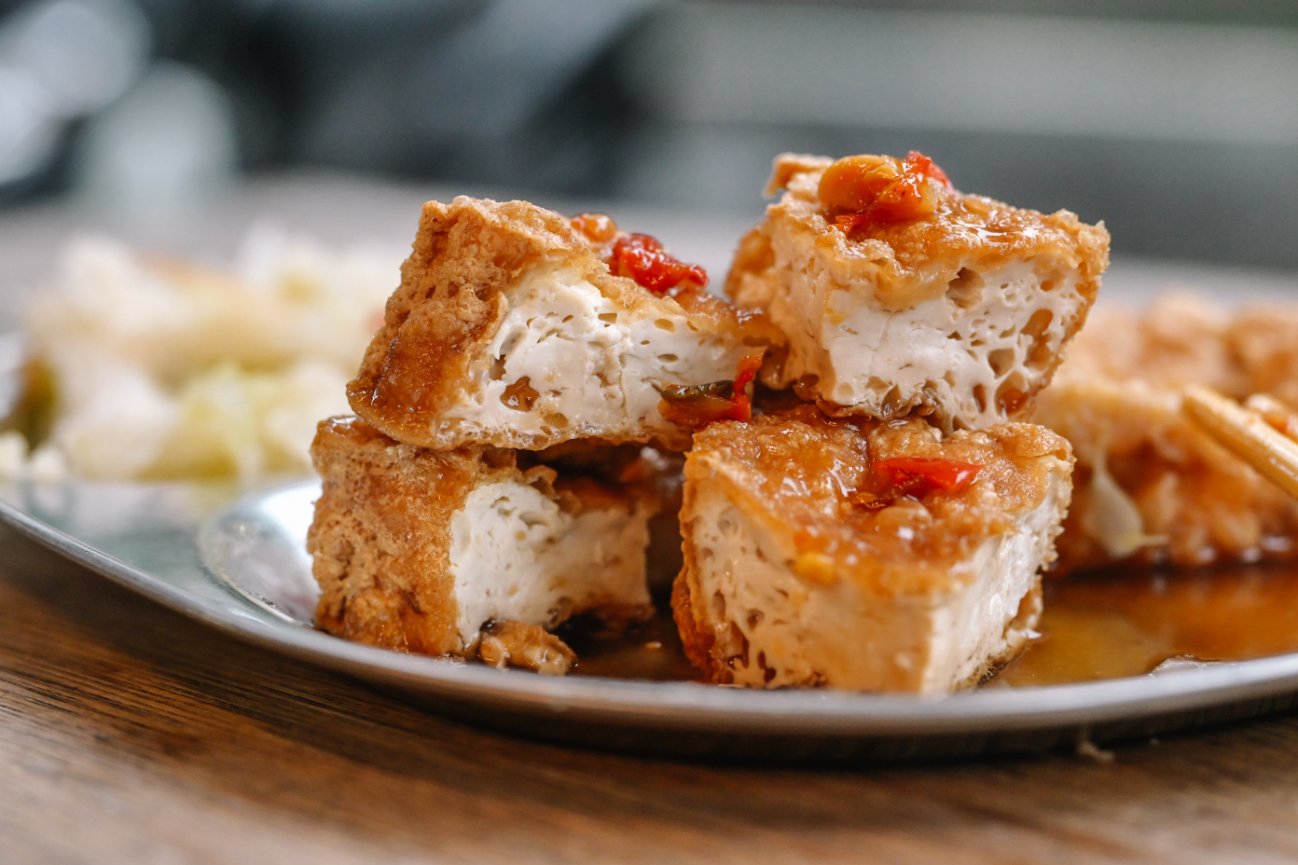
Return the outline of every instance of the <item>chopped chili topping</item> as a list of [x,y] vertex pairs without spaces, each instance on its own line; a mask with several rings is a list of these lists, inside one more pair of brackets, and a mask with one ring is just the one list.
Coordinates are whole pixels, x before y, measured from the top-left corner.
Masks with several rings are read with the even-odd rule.
[[669,255],[658,240],[646,234],[629,234],[619,237],[614,243],[609,264],[614,275],[630,278],[654,294],[665,295],[685,283],[701,288],[708,284],[708,276],[704,268],[698,265],[689,265]]
[[823,174],[818,189],[818,197],[834,224],[850,236],[872,225],[913,220],[929,215],[936,210],[940,188],[951,189],[951,183],[945,172],[924,154],[912,150],[903,161],[887,156],[863,155],[845,157],[832,164]]
[[835,225],[849,235],[853,234],[867,226],[872,219],[864,212],[854,212],[835,215],[833,218]]
[[586,212],[576,215],[569,220],[572,227],[594,244],[602,245],[611,242],[617,235],[618,229],[614,220],[606,214]]
[[948,189],[952,189],[952,185],[946,173],[928,156],[918,151],[910,151],[904,161],[904,165],[907,171],[921,175],[937,182]]
[[749,421],[752,415],[752,404],[748,389],[762,363],[762,353],[746,355],[740,362],[734,380],[725,380],[697,385],[665,385],[658,389],[662,399],[659,405],[660,412],[670,422],[693,429],[699,429],[717,421],[726,420]]
[[922,498],[934,492],[952,494],[966,490],[975,480],[981,469],[981,465],[948,459],[903,456],[875,460],[872,465],[873,480],[895,497],[902,495]]

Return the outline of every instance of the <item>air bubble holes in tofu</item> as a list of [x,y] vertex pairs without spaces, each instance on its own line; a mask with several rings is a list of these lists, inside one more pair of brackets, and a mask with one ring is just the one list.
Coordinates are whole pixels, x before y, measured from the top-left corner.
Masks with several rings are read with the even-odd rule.
[[481,350],[481,360],[472,359],[459,399],[440,413],[437,424],[466,438],[489,438],[493,430],[508,428],[517,436],[550,442],[592,435],[616,439],[621,433],[647,439],[646,427],[662,427],[677,432],[658,412],[660,397],[654,385],[711,381],[731,377],[743,348],[696,327],[683,312],[671,318],[660,303],[623,307],[576,270],[546,264],[523,276],[511,292],[502,319]]
[[559,616],[595,605],[641,606],[650,603],[645,580],[644,552],[648,542],[648,512],[633,505],[591,508],[574,515],[565,511],[542,489],[515,480],[487,483],[471,491],[451,522],[451,570],[457,607],[456,627],[464,647],[471,646],[484,622],[494,620],[553,626]]
[[[1077,289],[1077,273],[1050,269],[1039,261],[1027,260],[984,271],[962,268],[944,293],[905,310],[887,311],[854,291],[825,292],[826,315],[819,322],[800,317],[799,309],[816,309],[812,297],[790,296],[778,311],[782,326],[794,336],[785,374],[791,381],[808,374],[819,376],[822,399],[882,416],[919,405],[930,405],[950,428],[981,428],[1014,416],[1029,396],[1042,386],[1056,360],[1065,336],[1086,304]],[[1052,284],[1049,291],[1041,290],[1043,281]]]

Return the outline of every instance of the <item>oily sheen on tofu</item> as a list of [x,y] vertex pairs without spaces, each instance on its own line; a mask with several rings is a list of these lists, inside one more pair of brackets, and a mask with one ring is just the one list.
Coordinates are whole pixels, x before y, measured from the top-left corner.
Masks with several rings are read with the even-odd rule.
[[[1069,498],[1072,457],[1066,441],[1042,427],[1016,423],[946,437],[920,420],[880,424],[866,431],[801,408],[787,414],[764,415],[749,424],[717,423],[698,434],[686,461],[682,524],[685,566],[674,587],[673,608],[689,659],[713,682],[753,687],[818,686],[852,690],[938,694],[974,684],[1021,649],[1041,611],[1040,570],[1054,558],[1054,545]],[[980,467],[972,484],[960,492],[878,498],[871,472],[874,461],[898,456],[960,461]]]
[[1048,215],[936,186],[936,210],[918,218],[875,225],[849,232],[836,225],[817,194],[822,176],[834,162],[826,158],[787,154],[777,158],[770,191],[785,190],[761,224],[741,242],[726,289],[739,307],[765,311],[783,335],[783,345],[769,355],[762,380],[774,387],[794,386],[832,414],[894,418],[914,412],[929,414],[943,429],[976,429],[1020,417],[1034,395],[1049,382],[1066,344],[1083,324],[1108,261],[1108,235],[1102,226],[1085,225],[1067,210]]
[[547,466],[518,467],[516,454],[479,447],[437,452],[395,442],[357,418],[335,418],[321,423],[311,452],[324,486],[307,539],[321,593],[316,624],[324,630],[352,640],[415,653],[469,657],[476,653],[485,625],[511,621],[549,629],[577,613],[592,612],[617,622],[644,617],[651,609],[644,573],[649,520],[656,508],[652,495],[636,486],[616,490],[585,478],[563,479]]
[[397,441],[443,450],[470,444],[538,450],[568,441],[592,438],[610,442],[659,442],[678,449],[688,444],[689,432],[661,417],[657,386],[699,384],[732,378],[746,350],[734,308],[701,290],[675,295],[653,294],[629,278],[612,274],[603,248],[578,231],[562,216],[524,201],[499,202],[460,197],[448,204],[429,202],[425,206],[412,252],[402,268],[402,283],[388,302],[384,324],[375,336],[347,393],[355,413]]

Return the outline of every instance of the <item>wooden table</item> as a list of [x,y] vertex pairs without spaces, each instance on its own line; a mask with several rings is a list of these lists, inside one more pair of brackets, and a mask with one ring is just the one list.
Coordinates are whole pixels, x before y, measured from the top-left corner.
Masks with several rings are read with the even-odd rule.
[[1298,715],[1118,747],[1108,763],[1067,753],[1027,759],[851,770],[778,770],[686,764],[563,749],[478,731],[430,715],[339,676],[245,646],[152,604],[0,528],[0,863],[184,863],[621,862],[988,862],[1290,862],[1298,860]]
[[[1066,754],[1027,759],[852,770],[778,770],[686,764],[563,749],[475,730],[435,717],[351,681],[235,642],[143,600],[0,528],[0,863],[237,863],[570,862],[858,862],[921,863],[1298,861],[1298,715],[1118,747],[1108,763]],[[412,195],[291,181],[266,187],[175,247],[214,243],[213,225],[237,236],[251,213],[268,213],[328,237],[347,237],[352,228],[314,225],[313,213],[362,213],[371,228],[388,214],[395,233],[413,226]],[[0,244],[7,271],[0,289],[0,324],[12,324],[19,279],[48,271],[56,245],[82,222],[55,211],[5,219]],[[347,209],[319,207],[321,196],[347,199]]]

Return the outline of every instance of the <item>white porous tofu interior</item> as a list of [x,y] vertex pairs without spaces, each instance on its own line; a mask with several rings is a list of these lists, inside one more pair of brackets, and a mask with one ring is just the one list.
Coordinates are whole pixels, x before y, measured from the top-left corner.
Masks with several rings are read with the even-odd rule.
[[871,298],[838,285],[824,272],[794,280],[788,293],[771,298],[771,317],[789,335],[790,351],[783,378],[791,382],[809,374],[818,378],[821,399],[883,417],[921,396],[951,428],[982,428],[1007,419],[996,398],[1004,387],[1026,394],[1040,387],[1062,345],[1070,323],[1087,306],[1077,287],[1077,272],[1064,270],[1042,277],[1030,259],[979,273],[969,271],[945,293],[898,312],[884,309]]
[[576,514],[566,512],[553,499],[531,485],[517,481],[500,481],[481,485],[468,494],[463,507],[452,517],[450,564],[458,608],[457,629],[465,650],[473,648],[482,626],[490,620],[514,621],[551,628],[572,613],[598,606],[646,606],[650,603],[645,576],[645,552],[648,542],[649,509],[630,505],[590,508]]
[[988,538],[958,569],[944,592],[886,595],[871,592],[848,575],[827,584],[806,581],[794,573],[791,543],[755,523],[718,491],[701,491],[690,536],[697,551],[699,592],[691,602],[705,607],[720,649],[734,657],[729,664],[736,684],[770,687],[820,684],[839,689],[901,691],[939,695],[970,683],[1023,642],[1036,621],[1040,569],[1051,554],[1071,488],[1067,479],[1056,481],[1048,498],[1019,522],[1016,531]]
[[[472,362],[459,404],[447,408],[437,423],[449,422],[464,429],[488,431],[506,426],[524,435],[580,437],[641,434],[672,427],[658,412],[660,397],[654,385],[703,383],[732,378],[744,350],[735,338],[705,330],[669,303],[645,304],[634,311],[621,308],[574,269],[548,265],[533,270],[509,293],[509,308],[482,356]],[[529,409],[520,403],[517,396],[523,381],[536,394]]]

